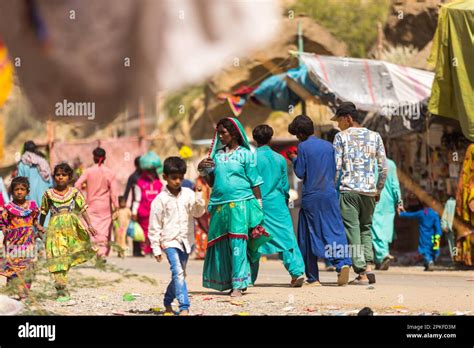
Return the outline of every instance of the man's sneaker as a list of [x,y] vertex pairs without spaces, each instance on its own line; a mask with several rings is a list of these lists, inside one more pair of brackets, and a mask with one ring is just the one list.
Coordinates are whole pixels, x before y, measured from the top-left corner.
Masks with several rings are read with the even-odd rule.
[[338,286],[344,286],[348,284],[349,278],[350,267],[347,265],[343,265],[345,266],[342,266],[341,270],[338,274],[337,282]]

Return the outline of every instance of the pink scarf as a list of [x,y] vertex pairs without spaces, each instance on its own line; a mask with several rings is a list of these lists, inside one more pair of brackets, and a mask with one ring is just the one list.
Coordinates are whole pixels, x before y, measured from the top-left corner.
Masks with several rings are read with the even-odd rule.
[[27,151],[22,155],[21,160],[21,162],[31,167],[31,166],[35,166],[38,168],[39,174],[40,174],[44,181],[49,181],[51,176],[51,173],[49,165],[47,161],[42,157],[32,152]]

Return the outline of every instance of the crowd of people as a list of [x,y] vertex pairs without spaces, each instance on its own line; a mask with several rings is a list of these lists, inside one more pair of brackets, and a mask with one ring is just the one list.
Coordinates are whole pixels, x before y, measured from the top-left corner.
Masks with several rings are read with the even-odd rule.
[[[297,116],[288,127],[288,132],[299,140],[299,146],[282,156],[270,148],[273,130],[269,125],[258,125],[252,133],[257,149],[252,147],[242,124],[235,117],[224,118],[219,121],[207,156],[198,165],[199,176],[193,184],[186,180],[187,164],[181,157],[169,157],[162,163],[159,156],[151,151],[135,159],[135,172],[129,177],[124,194],[119,196],[114,172],[106,166],[106,151],[98,146],[93,152],[94,165],[82,172],[75,182],[73,169],[66,163],[60,163],[52,170],[33,142],[26,142],[16,176],[11,182],[8,195],[4,193],[1,221],[2,237],[6,252],[0,271],[10,282],[17,281],[20,297],[25,297],[33,279],[29,275],[35,268],[37,235],[43,235],[48,269],[52,275],[59,300],[68,300],[68,272],[71,267],[95,258],[97,263],[104,263],[114,246],[120,257],[152,255],[160,263],[166,255],[171,271],[171,279],[164,298],[165,310],[171,314],[173,300],[178,299],[180,315],[188,314],[190,304],[185,277],[186,265],[190,254],[194,252],[197,258],[204,258],[202,286],[229,293],[231,297],[241,297],[257,280],[261,255],[277,254],[289,274],[289,287],[320,286],[318,260],[323,259],[337,270],[337,285],[365,285],[377,282],[372,268],[387,269],[393,257],[389,254],[389,243],[393,240],[395,214],[420,220],[420,253],[425,257],[425,270],[432,270],[433,263],[439,253],[440,217],[430,208],[410,213],[404,211],[394,162],[387,159],[382,139],[378,133],[362,127],[359,113],[353,103],[345,102],[338,107],[334,117],[341,131],[335,135],[333,143],[315,137],[313,121],[306,115]],[[295,175],[302,180],[302,195],[296,236],[289,208],[289,186],[286,157],[290,160]],[[127,232],[134,223],[143,231],[144,240],[131,242]],[[351,267],[358,276],[349,280]],[[126,205],[131,194],[131,206]]]

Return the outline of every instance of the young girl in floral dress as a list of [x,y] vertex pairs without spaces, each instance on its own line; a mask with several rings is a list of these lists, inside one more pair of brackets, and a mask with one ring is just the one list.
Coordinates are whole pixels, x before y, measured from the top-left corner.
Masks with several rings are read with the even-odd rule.
[[36,260],[35,226],[39,232],[44,232],[42,227],[38,223],[39,210],[34,200],[26,200],[26,197],[29,193],[29,180],[25,177],[17,177],[12,180],[11,189],[13,201],[5,205],[0,218],[0,224],[3,231],[5,248],[2,262],[0,264],[0,275],[7,277],[7,282],[17,287],[21,299],[25,298],[29,289],[30,289],[33,277],[34,263]]
[[[42,198],[40,223],[43,223],[48,212],[51,212],[51,218],[48,225],[46,236],[46,251],[48,262],[48,270],[53,276],[58,297],[58,299],[69,300],[69,293],[66,288],[67,284],[67,274],[70,268],[77,265],[85,262],[92,258],[96,253],[92,246],[89,234],[95,235],[96,231],[92,226],[88,215],[86,211],[87,207],[84,197],[79,190],[70,185],[73,174],[72,168],[66,163],[60,163],[54,169],[54,175],[55,187],[46,191]],[[85,228],[79,217],[81,216],[89,227]]]

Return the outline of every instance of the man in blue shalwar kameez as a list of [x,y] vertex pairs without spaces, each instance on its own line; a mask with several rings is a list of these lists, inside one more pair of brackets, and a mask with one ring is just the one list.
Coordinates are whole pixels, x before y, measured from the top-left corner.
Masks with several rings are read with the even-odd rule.
[[302,199],[298,225],[298,243],[305,262],[305,269],[308,284],[320,285],[319,281],[318,258],[326,258],[335,266],[338,273],[338,285],[347,285],[351,263],[349,248],[341,216],[338,197],[336,192],[334,178],[336,174],[336,167],[333,147],[331,143],[314,136],[314,126],[312,121],[308,116],[300,115],[295,118],[288,128],[290,134],[294,135],[301,141],[298,147],[298,154],[290,153],[289,156],[292,160],[296,176],[303,180]]

